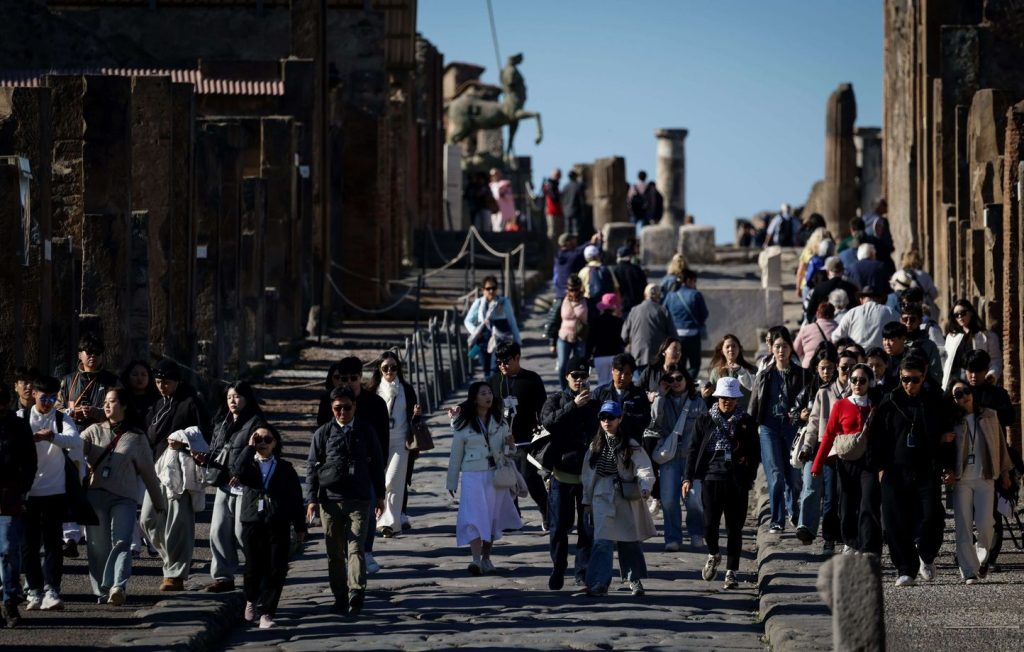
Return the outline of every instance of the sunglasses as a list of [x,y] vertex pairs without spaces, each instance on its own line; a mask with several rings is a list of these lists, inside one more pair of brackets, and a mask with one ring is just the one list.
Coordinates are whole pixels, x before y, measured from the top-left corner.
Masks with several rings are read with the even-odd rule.
[[55,404],[57,400],[57,395],[44,395],[40,397],[40,402],[46,404]]
[[494,286],[484,286],[482,289],[485,291],[496,291],[498,287]]
[[354,404],[349,403],[347,404],[332,405],[332,412],[349,412],[354,408]]
[[665,377],[672,382],[680,382],[684,380],[684,376],[681,374],[675,374]]
[[842,365],[838,367],[841,371],[845,372],[849,372],[853,367],[855,365]]
[[922,376],[901,376],[900,380],[902,384],[907,384],[914,385],[918,384],[922,382],[923,378]]
[[851,377],[850,382],[855,385],[868,384],[869,380],[865,377],[861,376],[859,377]]
[[954,311],[953,314],[955,318],[960,318],[967,315],[970,315],[971,313],[970,311],[962,310],[960,311]]
[[603,413],[599,414],[599,421],[613,421],[619,419],[620,417],[607,413]]
[[584,380],[589,377],[589,373],[579,372],[572,372],[568,375],[574,380]]
[[83,349],[82,352],[89,356],[102,356],[105,352],[101,350],[91,349]]
[[271,444],[274,440],[273,436],[269,435],[263,436],[258,436],[254,438],[254,443],[259,444]]
[[963,387],[954,391],[953,394],[954,399],[961,400],[965,397],[973,395],[973,390],[969,387]]
[[507,366],[514,359],[512,358],[504,358],[506,359],[497,360],[497,364],[500,366]]
[[398,366],[393,364],[388,364],[390,365],[382,365],[381,370],[386,373],[389,372],[394,372],[398,371]]

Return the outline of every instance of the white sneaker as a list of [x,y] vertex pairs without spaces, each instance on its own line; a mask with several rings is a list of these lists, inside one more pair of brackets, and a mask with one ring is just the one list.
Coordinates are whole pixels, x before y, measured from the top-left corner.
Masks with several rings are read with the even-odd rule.
[[844,545],[843,547],[842,554],[853,554],[857,551],[855,549],[848,545]]
[[264,614],[260,616],[259,629],[268,629],[274,627],[275,623],[273,619],[267,614]]
[[110,591],[107,601],[107,603],[116,606],[121,606],[125,604],[126,596],[124,589],[120,587],[114,586]]
[[918,574],[923,580],[927,581],[931,581],[935,579],[936,574],[935,567],[934,563],[930,564],[927,564],[922,561]]
[[723,588],[726,589],[733,589],[738,587],[738,582],[735,575],[735,571],[731,570],[727,570],[725,576]]
[[721,555],[712,555],[710,553],[702,571],[702,576],[704,580],[709,582],[714,580],[717,575],[717,568],[721,560]]
[[651,498],[648,503],[648,507],[650,514],[654,517],[661,513],[662,510],[661,501],[655,498]]
[[375,574],[380,571],[381,567],[379,563],[375,559],[372,553],[365,553],[365,560],[366,570],[367,574]]
[[29,592],[27,599],[27,603],[25,607],[25,611],[31,611],[40,610],[43,600],[43,596],[38,592]]
[[481,562],[481,569],[484,574],[492,574],[496,572],[496,568],[489,558],[483,558]]
[[898,587],[911,586],[915,586],[915,580],[913,577],[906,575],[900,575],[894,584]]
[[62,610],[64,605],[58,593],[52,590],[47,590],[40,607],[43,610]]
[[975,576],[972,576],[965,579],[965,584],[968,585],[972,585],[976,584],[980,582],[979,578]]

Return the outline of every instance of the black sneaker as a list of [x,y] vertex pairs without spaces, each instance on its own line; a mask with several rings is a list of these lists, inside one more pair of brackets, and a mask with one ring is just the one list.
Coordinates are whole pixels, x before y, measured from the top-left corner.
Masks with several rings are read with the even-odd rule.
[[343,616],[347,616],[349,612],[349,606],[347,602],[341,601],[335,601],[333,605],[330,608],[330,612],[333,614]]
[[386,538],[392,538],[396,535],[394,529],[388,526],[386,526],[381,528],[379,532],[381,537]]
[[78,544],[74,540],[69,540],[64,544],[63,551],[63,556],[66,558],[79,558]]
[[822,545],[822,554],[827,555],[833,555],[835,552],[835,542],[825,540]]
[[365,597],[364,591],[354,591],[350,594],[349,603],[349,614],[352,616],[357,616],[362,610]]
[[806,527],[798,527],[796,531],[796,536],[803,544],[808,545],[812,542],[814,538],[814,534]]
[[564,585],[564,573],[556,570],[551,573],[548,583],[549,589],[555,591],[562,589]]
[[17,627],[20,622],[21,617],[16,602],[10,601],[3,604],[0,608],[0,626],[5,626],[11,628]]

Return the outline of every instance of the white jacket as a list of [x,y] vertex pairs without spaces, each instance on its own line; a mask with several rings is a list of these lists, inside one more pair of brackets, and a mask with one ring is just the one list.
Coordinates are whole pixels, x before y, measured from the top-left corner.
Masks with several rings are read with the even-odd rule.
[[[1000,340],[991,330],[976,332],[972,337],[972,349],[978,349],[985,350],[991,358],[991,364],[986,375],[992,378],[996,384],[1000,381],[1002,369],[1002,358]],[[953,366],[958,348],[964,337],[964,333],[950,333],[946,335],[945,346],[946,359],[943,368],[943,375],[942,388],[946,392],[955,379]]]
[[193,426],[182,430],[175,431],[168,436],[168,440],[187,444],[191,450],[176,451],[168,447],[156,462],[156,471],[167,499],[181,500],[187,490],[190,494],[194,511],[198,512],[204,510],[206,501],[203,469],[196,464],[192,457],[191,452],[202,453],[210,450],[198,427]]

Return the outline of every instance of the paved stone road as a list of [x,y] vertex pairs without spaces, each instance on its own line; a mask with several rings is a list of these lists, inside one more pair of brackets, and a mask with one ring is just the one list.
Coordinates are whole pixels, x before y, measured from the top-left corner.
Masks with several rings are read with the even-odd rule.
[[[294,562],[278,614],[278,628],[263,631],[240,624],[229,637],[225,649],[323,650],[328,649],[432,649],[464,647],[559,649],[764,649],[757,620],[752,528],[741,570],[741,589],[724,592],[720,580],[709,585],[698,575],[704,552],[665,553],[661,537],[644,545],[651,577],[646,583],[647,596],[633,599],[625,589],[612,590],[608,597],[597,601],[572,592],[571,584],[558,593],[546,589],[550,566],[546,537],[539,531],[539,512],[525,499],[523,532],[508,535],[495,546],[494,558],[501,571],[496,576],[472,577],[467,573],[468,551],[454,546],[455,506],[444,491],[449,440],[445,419],[436,416],[430,421],[439,447],[418,460],[409,509],[414,529],[401,537],[376,541],[376,555],[384,569],[370,578],[365,609],[359,620],[344,620],[326,612],[333,599],[328,590],[322,532],[316,529],[303,557]],[[290,392],[286,386],[308,381],[313,369],[324,370],[326,361],[341,356],[341,350],[325,348],[304,350],[304,362],[293,371],[277,372],[263,394],[273,396],[268,405],[291,442],[289,457],[298,465],[310,434],[315,398],[313,390]],[[543,343],[529,337],[539,332],[540,318],[535,315],[527,322],[524,366],[537,371],[554,387],[553,361]]]

